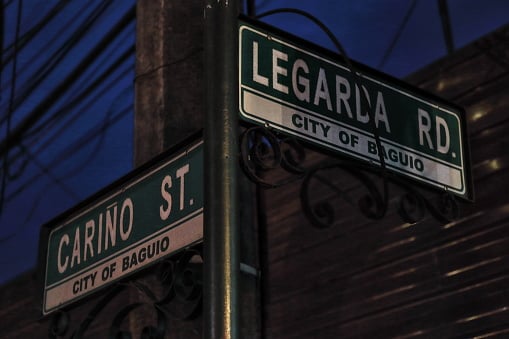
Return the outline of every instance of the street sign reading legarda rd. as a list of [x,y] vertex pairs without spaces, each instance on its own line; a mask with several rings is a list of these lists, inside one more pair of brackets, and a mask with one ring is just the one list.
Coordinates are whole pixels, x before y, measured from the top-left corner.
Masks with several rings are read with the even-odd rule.
[[356,76],[345,65],[342,57],[270,27],[245,21],[239,21],[239,108],[241,117],[245,120],[270,127],[342,154],[380,166],[378,150],[372,130],[374,124],[380,137],[385,163],[388,169],[413,179],[453,193],[467,199],[472,199],[468,147],[465,130],[464,111],[460,108],[362,65],[355,64]]
[[201,241],[203,237],[203,147],[200,141],[161,161],[113,188],[84,207],[48,225],[41,239],[41,255],[45,257],[43,273],[44,280],[42,314],[48,314],[86,296],[175,252]]

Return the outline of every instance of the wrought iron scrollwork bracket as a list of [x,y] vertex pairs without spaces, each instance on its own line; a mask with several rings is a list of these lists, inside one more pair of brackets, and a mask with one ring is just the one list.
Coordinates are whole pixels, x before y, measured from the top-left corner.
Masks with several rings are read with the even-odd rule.
[[[362,214],[368,218],[376,220],[381,219],[386,215],[389,205],[389,193],[390,185],[401,188],[403,193],[399,198],[397,211],[404,222],[414,224],[424,219],[427,212],[441,223],[447,223],[459,218],[459,204],[453,195],[447,192],[437,195],[435,199],[431,199],[405,180],[395,174],[388,172],[381,168],[346,159],[330,159],[317,165],[306,168],[304,164],[306,157],[306,150],[295,138],[280,137],[267,127],[258,126],[246,129],[242,135],[240,144],[241,150],[241,167],[249,178],[255,183],[266,188],[275,188],[301,181],[300,198],[302,210],[313,226],[320,228],[330,227],[336,220],[336,213],[333,206],[329,200],[312,199],[313,192],[311,185],[317,182],[326,186],[333,194],[342,199],[352,206],[356,206]],[[329,174],[333,171],[338,171],[343,175],[347,175],[362,186],[365,192],[357,201],[353,201],[348,192],[337,184]],[[288,174],[283,178],[272,180],[271,171],[282,170]],[[380,182],[377,186],[376,177]]]
[[[132,333],[123,327],[130,314],[139,310],[143,307],[145,312],[147,308],[153,310],[156,315],[155,324],[144,326],[141,331],[140,338],[162,339],[168,331],[168,322],[169,318],[184,320],[194,319],[200,314],[202,307],[202,256],[201,249],[189,249],[179,254],[163,261],[157,266],[155,276],[159,286],[148,285],[137,280],[118,283],[110,289],[96,304],[77,328],[68,338],[81,339],[93,323],[100,315],[104,308],[114,300],[118,300],[120,293],[129,289],[136,289],[143,296],[142,300],[128,303],[114,314],[109,330],[109,338],[133,338]],[[70,311],[60,310],[53,315],[48,330],[48,337],[52,339],[63,338],[70,330]],[[156,293],[153,289],[161,289],[163,293]]]

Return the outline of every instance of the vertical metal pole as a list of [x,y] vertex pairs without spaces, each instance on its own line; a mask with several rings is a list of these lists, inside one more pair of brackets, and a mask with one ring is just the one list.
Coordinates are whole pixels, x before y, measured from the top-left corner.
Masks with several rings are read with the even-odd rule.
[[238,150],[237,143],[238,133],[237,110],[238,62],[237,58],[238,40],[237,26],[238,0],[206,0],[204,12],[205,18],[205,81],[206,85],[205,150],[205,189],[204,262],[204,320],[203,337],[209,339],[223,338],[231,339],[239,337],[239,311],[238,306],[240,266],[238,191]]

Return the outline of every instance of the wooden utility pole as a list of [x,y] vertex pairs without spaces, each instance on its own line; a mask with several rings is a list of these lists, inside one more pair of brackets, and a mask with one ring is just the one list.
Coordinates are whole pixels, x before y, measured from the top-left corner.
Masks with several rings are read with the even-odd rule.
[[[184,1],[169,0],[165,1],[137,1],[136,60],[135,101],[134,164],[139,166],[189,136],[203,128],[204,112],[203,93],[203,5],[201,0]],[[190,322],[171,319],[167,327],[166,338],[200,338],[202,318]],[[129,320],[131,332],[138,335],[146,324],[146,319],[138,319],[139,315],[133,315]],[[135,303],[138,297],[134,291],[131,297]],[[152,281],[142,281],[148,285],[153,285]]]
[[135,136],[134,141],[135,157],[134,161],[136,166],[140,165],[186,137],[203,128],[204,113],[203,50],[203,2],[198,0],[184,1],[171,0],[166,1],[137,1],[136,69],[135,104]]

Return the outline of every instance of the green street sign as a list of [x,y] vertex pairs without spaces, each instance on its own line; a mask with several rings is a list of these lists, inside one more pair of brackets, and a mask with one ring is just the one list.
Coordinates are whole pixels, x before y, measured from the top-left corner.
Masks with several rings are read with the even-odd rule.
[[148,166],[129,175],[120,182],[109,187],[76,208],[46,225],[43,229],[40,242],[40,276],[43,280],[42,313],[46,315],[111,284],[169,255],[203,240],[203,153],[202,140],[180,149]]
[[380,160],[373,132],[373,125],[379,134],[386,166],[389,170],[467,199],[473,198],[465,123],[465,114],[462,109],[389,76],[354,62],[356,75],[346,66],[343,57],[263,24],[250,22],[246,19],[239,21],[239,109],[241,118],[250,122],[267,126],[344,155],[380,166]]

